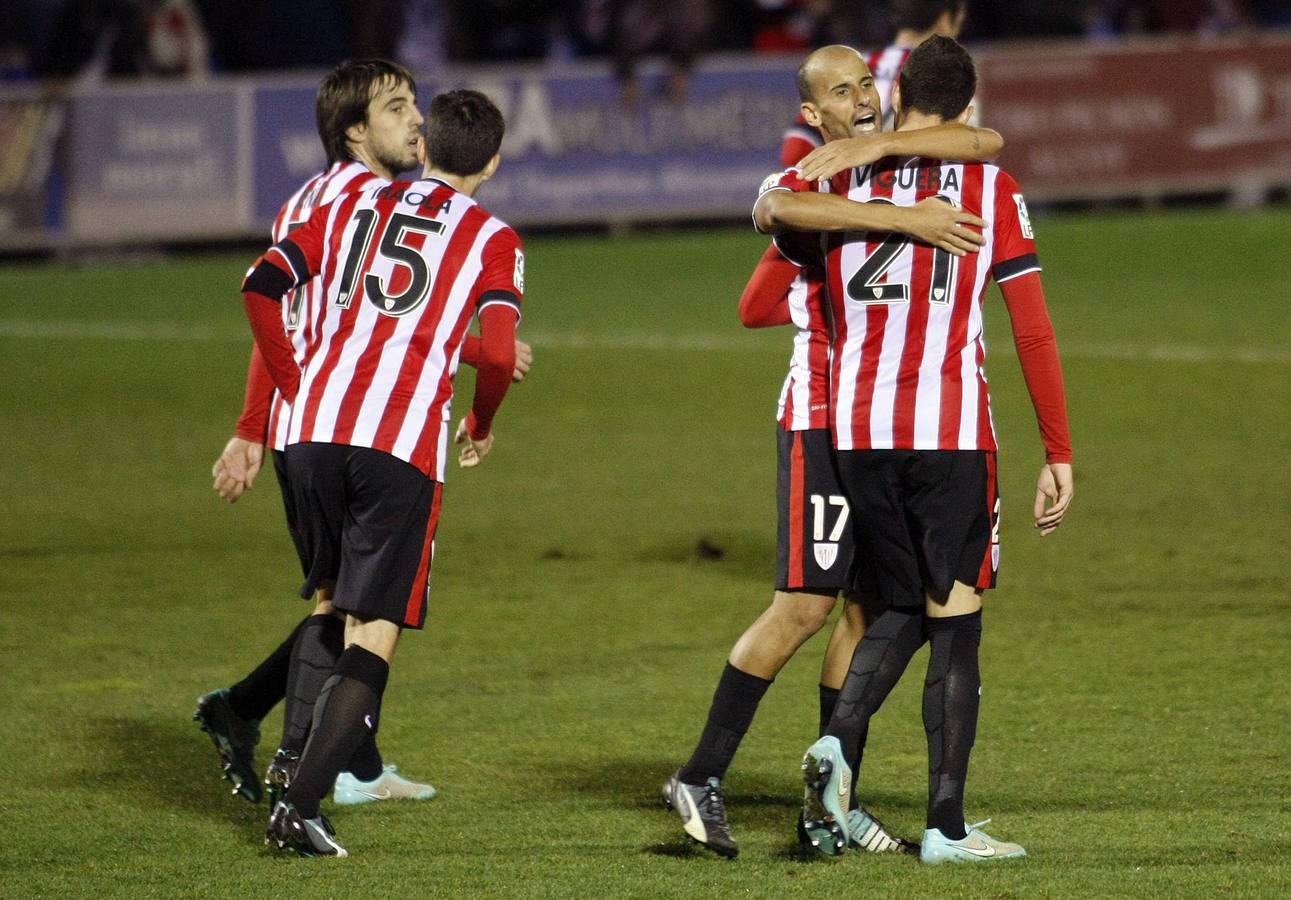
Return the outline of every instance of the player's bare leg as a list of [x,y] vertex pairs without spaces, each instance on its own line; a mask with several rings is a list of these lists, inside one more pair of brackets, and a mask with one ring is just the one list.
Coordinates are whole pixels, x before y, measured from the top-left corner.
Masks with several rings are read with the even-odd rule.
[[856,646],[864,635],[867,621],[866,614],[862,603],[847,596],[844,603],[842,613],[837,620],[831,633],[822,664],[820,680],[821,685],[837,691],[843,684]]
[[950,592],[944,597],[926,596],[925,613],[930,619],[947,618],[976,613],[983,609],[982,592],[978,589],[958,581],[952,585]]
[[729,657],[730,664],[741,671],[770,682],[804,642],[814,635],[824,626],[837,601],[836,596],[793,592],[775,591],[772,603],[744,633],[734,646]]

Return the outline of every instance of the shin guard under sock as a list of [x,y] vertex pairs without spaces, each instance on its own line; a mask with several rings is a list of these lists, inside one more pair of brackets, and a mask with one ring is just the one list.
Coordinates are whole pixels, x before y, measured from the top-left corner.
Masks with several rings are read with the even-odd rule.
[[304,818],[317,817],[320,800],[331,788],[342,766],[351,759],[356,748],[369,735],[388,678],[389,666],[382,658],[357,645],[350,645],[338,659],[335,672],[328,678],[316,705],[314,723],[296,774],[286,794],[287,801],[293,804]]
[[915,653],[923,643],[923,610],[891,608],[879,617],[857,645],[847,677],[840,691],[833,715],[824,733],[838,738],[848,762],[853,768],[853,783],[855,783],[870,719],[899,680]]
[[344,623],[332,614],[310,616],[301,627],[291,658],[280,748],[298,753],[302,751],[308,738],[313,718],[315,703],[326,681],[332,674],[343,649]]
[[927,737],[929,761],[929,789],[927,828],[939,828],[946,837],[955,840],[965,837],[964,790],[970,754],[975,738],[980,701],[979,649],[981,633],[981,610],[972,614],[928,620],[926,624],[931,650],[923,700],[923,716]]

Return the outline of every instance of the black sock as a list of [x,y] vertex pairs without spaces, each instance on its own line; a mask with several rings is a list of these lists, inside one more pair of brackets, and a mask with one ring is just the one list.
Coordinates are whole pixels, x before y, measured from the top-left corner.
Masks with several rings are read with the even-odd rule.
[[332,674],[343,649],[344,623],[332,614],[312,615],[304,623],[292,652],[284,712],[281,748],[298,753],[302,751],[307,741],[314,715],[314,707],[325,682]]
[[361,781],[372,782],[383,773],[384,765],[376,740],[380,722],[381,702],[379,698],[377,712],[373,715],[371,729],[358,746],[344,769]]
[[856,783],[869,721],[905,671],[911,658],[923,643],[922,610],[891,608],[883,613],[867,631],[855,650],[849,672],[839,695],[832,718],[825,733],[838,737]]
[[321,799],[331,788],[343,764],[350,760],[357,746],[370,731],[389,673],[389,665],[378,656],[357,645],[352,645],[344,651],[337,663],[335,672],[328,678],[316,705],[315,720],[297,772],[286,794],[286,800],[294,805],[305,819],[317,816]]
[[970,753],[974,742],[980,701],[979,647],[981,634],[981,610],[971,614],[926,621],[931,650],[923,697],[923,714],[929,753],[929,791],[927,827],[940,829],[946,837],[955,840],[965,837],[964,790]]
[[287,682],[292,648],[308,618],[298,623],[288,637],[248,675],[229,689],[228,701],[234,713],[241,718],[258,721],[266,716],[273,706],[284,698]]
[[365,735],[348,762],[344,769],[360,781],[369,782],[373,781],[380,777],[384,769],[383,760],[375,740],[375,735],[369,733]]
[[680,781],[689,784],[703,785],[710,777],[723,778],[756,712],[759,702],[772,682],[741,671],[728,662],[721,675],[700,740],[691,758],[679,773]]
[[820,684],[818,688],[819,696],[819,715],[818,736],[823,736],[832,717],[840,690]]

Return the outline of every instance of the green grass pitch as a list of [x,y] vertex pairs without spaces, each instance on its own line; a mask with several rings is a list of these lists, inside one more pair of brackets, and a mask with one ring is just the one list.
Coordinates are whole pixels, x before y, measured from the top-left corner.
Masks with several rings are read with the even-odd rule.
[[[729,646],[769,599],[773,560],[774,403],[788,354],[788,332],[744,332],[733,307],[764,240],[742,230],[531,239],[529,296],[522,332],[535,345],[536,368],[501,410],[494,453],[481,470],[449,472],[427,631],[406,637],[395,664],[380,736],[388,760],[440,787],[437,800],[334,813],[349,861],[282,860],[260,846],[267,811],[227,795],[208,741],[188,719],[197,694],[240,678],[306,611],[271,472],[232,509],[212,494],[207,473],[239,409],[248,338],[236,287],[254,252],[121,264],[6,265],[0,269],[0,611],[0,896],[1054,897],[1291,895],[1288,570],[1291,332],[1286,277],[1291,211],[1213,212],[1075,217],[1037,221],[1048,294],[1063,350],[1077,459],[1077,499],[1063,529],[1041,541],[1028,519],[1041,450],[997,291],[990,291],[988,333],[1004,495],[1002,577],[986,603],[983,707],[967,797],[969,816],[1030,850],[1023,862],[925,870],[915,860],[850,854],[832,865],[802,858],[793,836],[799,757],[814,735],[821,635],[806,646],[773,686],[727,779],[730,815],[743,854],[729,863],[689,844],[657,799],[659,783],[689,754]],[[927,769],[919,710],[925,650],[872,726],[861,791],[874,810],[905,835],[921,830]],[[278,714],[265,722],[261,763],[277,739]],[[701,540],[723,549],[721,560],[695,551]]]

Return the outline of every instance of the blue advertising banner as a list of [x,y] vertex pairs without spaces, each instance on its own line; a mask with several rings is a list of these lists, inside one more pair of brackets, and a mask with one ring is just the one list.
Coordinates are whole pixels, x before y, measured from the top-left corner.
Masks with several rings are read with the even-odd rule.
[[240,137],[250,130],[239,114],[239,92],[231,86],[205,89],[181,88],[114,90],[84,94],[73,100],[66,221],[74,241],[85,243],[117,243],[131,238],[181,239],[246,233],[250,221],[248,205],[250,161]]
[[254,101],[254,179],[253,215],[255,221],[267,236],[282,204],[307,180],[323,168],[325,161],[325,152],[318,136],[315,121],[315,85],[303,85],[294,87],[272,87],[257,89]]
[[[566,71],[531,70],[512,75],[491,71],[455,73],[443,78],[419,78],[419,101],[424,107],[436,92],[465,86],[485,92],[498,104],[508,122],[501,170],[482,190],[480,199],[489,209],[515,225],[587,223],[736,215],[749,211],[761,179],[778,168],[779,145],[798,108],[793,65],[783,61],[767,64],[744,60],[738,63],[711,63],[697,73],[686,101],[676,104],[663,99],[663,72],[646,72],[639,107],[628,111],[619,104],[616,82],[603,67],[588,66]],[[324,155],[314,123],[315,84],[310,83],[255,88],[254,97],[254,177],[253,220],[267,232],[283,201],[324,165]]]
[[462,78],[429,83],[423,95],[457,86],[483,90],[501,107],[508,124],[500,173],[481,190],[481,201],[500,216],[517,224],[591,222],[735,215],[749,211],[762,178],[777,170],[781,137],[798,112],[793,66],[783,62],[765,67],[747,61],[740,65],[713,64],[697,72],[686,100],[676,104],[664,99],[662,73],[644,77],[641,104],[634,110],[619,105],[616,82],[603,72],[506,78]]

